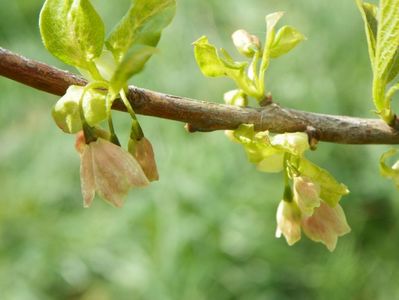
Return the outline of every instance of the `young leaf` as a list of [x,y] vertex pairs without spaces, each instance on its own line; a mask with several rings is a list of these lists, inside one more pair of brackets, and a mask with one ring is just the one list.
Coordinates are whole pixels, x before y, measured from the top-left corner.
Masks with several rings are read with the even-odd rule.
[[373,67],[374,62],[377,34],[378,25],[377,14],[377,6],[373,4],[369,3],[363,2],[363,0],[356,0],[356,2],[361,14],[365,25],[365,29],[367,40],[370,59],[371,64]]
[[133,44],[138,43],[154,47],[156,46],[160,38],[162,30],[171,22],[175,14],[176,6],[176,0],[136,0],[131,6],[127,13],[111,33],[106,42],[107,48],[111,51],[118,62],[120,62]]
[[223,76],[227,76],[226,68],[224,64],[219,57],[216,47],[209,43],[207,36],[203,36],[193,43],[194,47],[194,52],[196,61],[199,66],[201,71],[205,76],[214,77]]
[[222,49],[222,56],[220,56],[215,46],[209,43],[206,36],[203,36],[193,43],[195,58],[200,69],[203,74],[210,77],[227,76],[234,80],[239,88],[249,95],[258,98],[260,93],[254,83],[248,77],[245,72],[245,69],[248,64],[247,62],[235,62],[226,51]]
[[136,45],[126,54],[122,61],[118,66],[113,75],[111,79],[110,84],[111,93],[117,95],[124,86],[129,78],[143,69],[145,64],[149,59],[157,50],[156,48],[143,45]]
[[301,158],[299,168],[299,172],[304,176],[309,177],[313,181],[320,185],[321,190],[320,193],[320,198],[324,200],[329,206],[334,207],[337,205],[343,195],[349,194],[349,191],[345,185],[336,181],[332,175],[326,170],[321,168],[304,158]]
[[40,14],[40,31],[45,47],[56,57],[67,64],[86,69],[89,69],[93,59],[99,56],[102,51],[104,39],[104,25],[100,17],[91,4],[89,0],[46,0]]
[[287,53],[295,47],[302,41],[305,39],[305,36],[294,28],[290,26],[283,26],[277,33],[275,37],[272,45],[270,49],[270,55],[272,58],[276,58]]

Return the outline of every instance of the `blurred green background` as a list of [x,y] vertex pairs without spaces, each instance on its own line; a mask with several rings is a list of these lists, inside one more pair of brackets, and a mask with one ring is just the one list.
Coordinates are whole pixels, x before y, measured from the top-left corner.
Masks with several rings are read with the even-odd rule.
[[[161,180],[146,189],[131,191],[123,209],[116,209],[97,198],[90,209],[83,209],[80,192],[79,158],[73,147],[74,137],[63,134],[53,123],[49,111],[58,98],[0,77],[0,300],[67,299],[97,300],[120,299],[168,300],[233,299],[399,299],[399,213],[398,194],[392,183],[379,176],[378,157],[387,147],[320,144],[318,150],[306,156],[327,169],[350,188],[351,194],[341,201],[353,232],[340,239],[336,251],[330,254],[325,247],[304,238],[292,248],[284,240],[275,238],[275,212],[282,193],[282,175],[261,174],[249,164],[241,148],[227,140],[222,132],[203,134],[187,134],[180,123],[148,117],[139,117],[155,149]],[[205,100],[221,102],[223,92],[234,87],[229,80],[203,78],[195,64],[191,43],[203,34],[209,35],[210,41],[233,51],[230,35],[235,29],[244,28],[263,37],[265,33],[264,15],[281,9],[287,12],[282,23],[297,26],[309,39],[288,55],[272,63],[267,84],[277,102],[290,107],[317,112],[373,117],[370,96],[371,75],[362,23],[354,1],[227,0],[178,0],[177,17],[165,32],[159,46],[162,52],[150,61],[145,71],[132,81],[135,85],[163,92]],[[38,28],[38,16],[43,1],[31,0],[4,1],[0,2],[0,46],[68,70],[42,47]],[[129,0],[105,1],[92,1],[104,19],[109,30],[128,7]],[[116,112],[118,130],[126,137],[129,127],[129,117]]]

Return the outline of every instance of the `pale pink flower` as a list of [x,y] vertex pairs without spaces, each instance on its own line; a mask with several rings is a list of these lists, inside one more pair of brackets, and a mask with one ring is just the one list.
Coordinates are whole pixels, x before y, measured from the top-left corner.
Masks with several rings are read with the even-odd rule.
[[320,198],[320,186],[315,182],[310,179],[311,178],[300,176],[295,176],[293,179],[294,200],[297,204],[303,216],[306,217],[311,216],[313,213],[315,208],[319,207],[322,200]]
[[81,188],[84,201],[84,207],[89,207],[94,199],[95,192],[106,201],[115,206],[120,207],[123,205],[123,198],[128,192],[130,188],[147,186],[149,182],[140,165],[131,154],[120,147],[104,139],[99,138],[94,142],[85,145],[82,134],[77,137],[76,147],[80,153],[81,159],[80,171],[81,183]]
[[291,201],[292,202],[281,200],[277,210],[277,214],[276,216],[277,222],[276,237],[279,238],[283,235],[289,245],[292,245],[301,239],[301,215],[300,211],[295,202]]
[[316,208],[312,216],[303,218],[301,223],[303,229],[305,233],[310,239],[314,241],[323,243],[330,251],[334,250],[336,246],[338,237],[346,234],[350,232],[350,228],[348,224],[343,210],[338,203],[335,207],[331,207],[323,201],[320,203],[320,207]]

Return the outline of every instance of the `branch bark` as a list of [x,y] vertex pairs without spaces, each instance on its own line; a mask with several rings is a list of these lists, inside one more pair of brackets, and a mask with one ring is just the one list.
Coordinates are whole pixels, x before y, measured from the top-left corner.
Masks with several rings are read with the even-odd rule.
[[[285,108],[273,103],[261,108],[242,108],[170,95],[131,86],[129,90],[128,97],[136,113],[188,123],[189,131],[210,131],[236,128],[243,123],[254,124],[257,130],[268,130],[275,133],[306,131],[308,127],[316,129],[317,140],[345,144],[399,144],[399,132],[377,119],[367,119],[314,113]],[[0,75],[40,90],[53,94],[62,96],[70,85],[86,85],[86,80],[80,77],[37,61],[28,59],[0,47]],[[125,111],[124,105],[118,99],[114,104],[113,108],[118,110]]]

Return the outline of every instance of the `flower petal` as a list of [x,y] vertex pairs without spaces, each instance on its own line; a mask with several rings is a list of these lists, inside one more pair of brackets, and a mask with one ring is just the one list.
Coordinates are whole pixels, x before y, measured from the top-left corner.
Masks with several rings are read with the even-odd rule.
[[321,202],[320,195],[320,186],[309,178],[301,176],[295,176],[293,180],[294,194],[294,200],[297,204],[301,212],[305,216],[311,216],[313,213],[315,208],[319,207]]
[[278,207],[276,216],[277,222],[276,237],[279,238],[283,234],[287,242],[290,246],[294,244],[301,239],[300,218],[300,212],[298,208],[294,202],[289,202],[282,200]]
[[115,206],[120,207],[123,205],[123,198],[127,193],[130,188],[147,186],[149,182],[138,162],[126,151],[120,147],[113,144],[105,140],[99,138],[96,142],[90,143],[93,155],[93,166],[96,189],[100,196]]
[[82,149],[80,169],[81,187],[82,194],[84,202],[84,207],[86,208],[90,207],[95,195],[95,182],[93,170],[92,152],[90,147],[85,145],[86,146],[79,148]]
[[338,237],[349,233],[351,229],[347,223],[345,215],[343,210],[339,204],[332,208],[324,202],[321,202],[320,208],[316,208],[314,214],[310,217],[304,218],[302,221],[302,227],[305,233],[308,237],[314,241],[323,243],[331,252],[335,249]]

